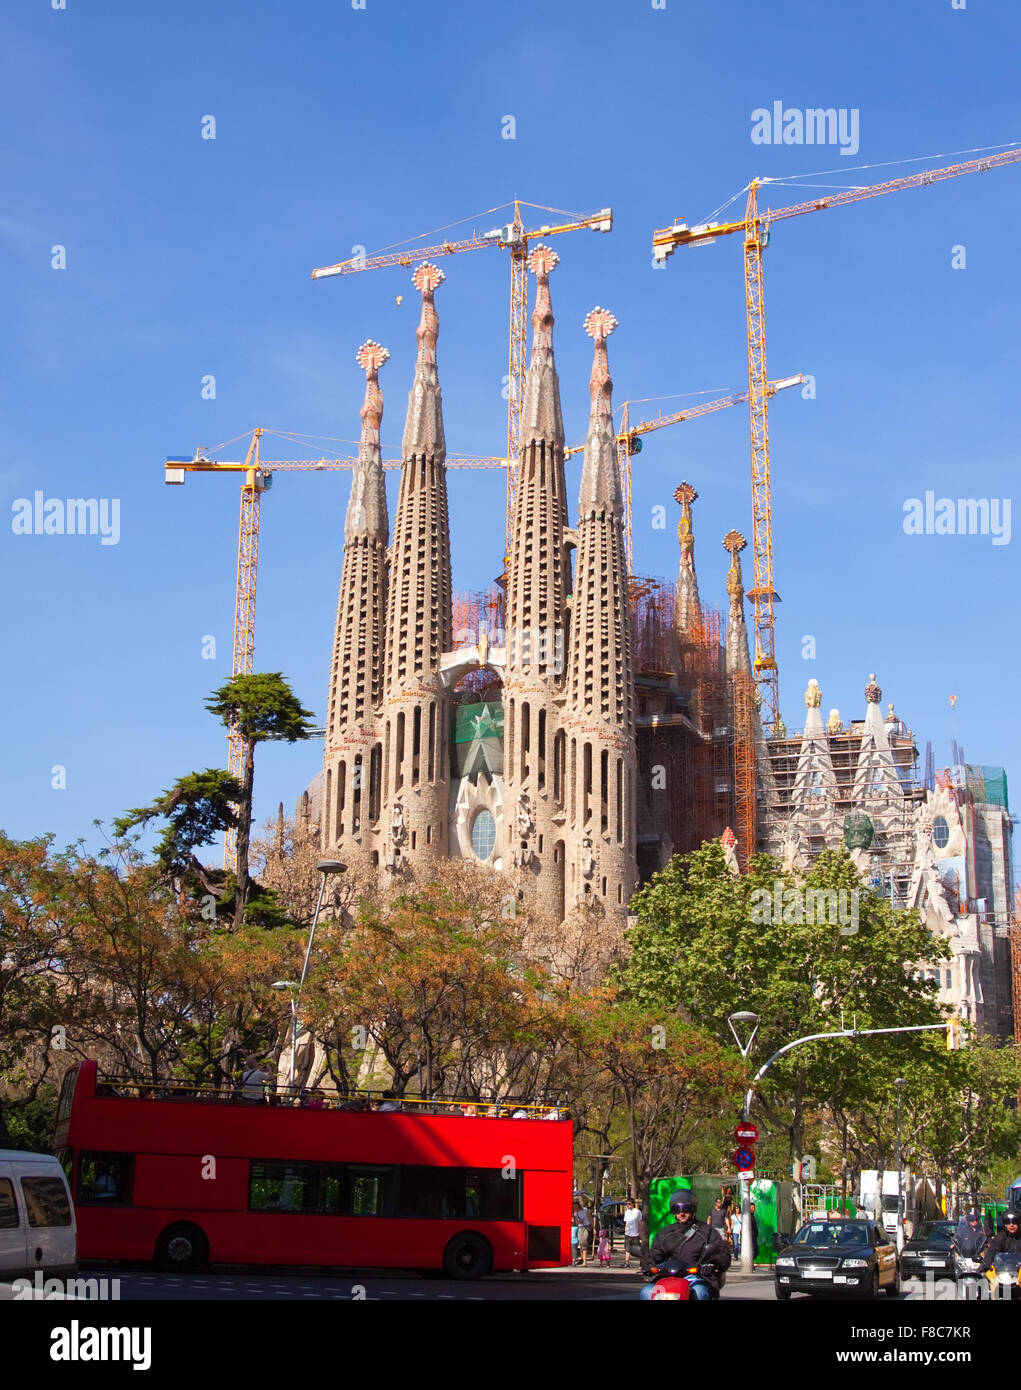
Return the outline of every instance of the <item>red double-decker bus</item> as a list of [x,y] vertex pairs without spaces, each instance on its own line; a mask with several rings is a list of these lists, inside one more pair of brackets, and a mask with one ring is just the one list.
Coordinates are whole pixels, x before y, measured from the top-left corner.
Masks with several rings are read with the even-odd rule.
[[517,1110],[528,1119],[436,1112],[442,1104],[401,1102],[400,1113],[240,1103],[226,1093],[171,1086],[157,1090],[106,1082],[98,1076],[96,1061],[83,1061],[64,1077],[54,1141],[70,1181],[76,1208],[80,1259],[154,1261],[163,1269],[193,1270],[208,1262],[222,1263],[396,1268],[443,1271],[452,1278],[478,1278],[492,1271],[546,1268],[568,1264],[573,1151],[571,1122],[538,1108]]

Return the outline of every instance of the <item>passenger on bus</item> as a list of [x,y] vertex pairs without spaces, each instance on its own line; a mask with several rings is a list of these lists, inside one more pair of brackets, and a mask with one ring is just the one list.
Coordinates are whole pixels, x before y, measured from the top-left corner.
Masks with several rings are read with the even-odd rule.
[[242,1103],[251,1104],[265,1103],[266,1088],[271,1079],[270,1074],[261,1069],[256,1057],[252,1056],[246,1060],[245,1069],[242,1074],[240,1096]]
[[376,1113],[389,1113],[398,1112],[402,1109],[400,1103],[397,1099],[396,1094],[391,1090],[385,1090],[383,1094],[381,1103],[376,1108]]

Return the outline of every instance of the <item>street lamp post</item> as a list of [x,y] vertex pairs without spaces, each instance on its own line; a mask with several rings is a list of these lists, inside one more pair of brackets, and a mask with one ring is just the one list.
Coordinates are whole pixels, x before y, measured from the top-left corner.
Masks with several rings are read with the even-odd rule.
[[[741,1249],[740,1253],[742,1274],[752,1274],[754,1267],[754,1253],[751,1238],[751,1183],[749,1179],[741,1178]],[[728,1016],[728,1024],[743,1059],[747,1059],[757,1033],[759,1018],[755,1013],[747,1011],[739,1011]],[[746,1025],[750,1030],[746,1043],[742,1043],[735,1024]],[[746,1096],[743,1112],[743,1119],[747,1121],[750,1117],[751,1090]]]
[[902,1113],[902,1097],[903,1089],[908,1083],[907,1078],[895,1078],[894,1084],[897,1092],[897,1144],[898,1154],[897,1229],[896,1240],[898,1252],[903,1250],[905,1239],[904,1225],[905,1213],[903,1167],[903,1151],[901,1117]]
[[346,864],[337,860],[322,860],[317,863],[316,868],[322,876],[299,981],[277,981],[271,987],[277,990],[288,990],[290,994],[291,1022],[291,1038],[288,1088],[293,1099],[295,1072],[295,1061],[298,1026],[298,1007],[308,970],[311,952],[317,925],[325,892],[327,878],[332,874],[339,874],[346,871]]

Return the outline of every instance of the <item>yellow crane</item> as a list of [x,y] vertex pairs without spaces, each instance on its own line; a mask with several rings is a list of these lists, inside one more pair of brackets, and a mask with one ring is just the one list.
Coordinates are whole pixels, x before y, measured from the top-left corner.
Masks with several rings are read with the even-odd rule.
[[[633,572],[632,504],[632,476],[631,457],[642,450],[642,435],[663,427],[691,420],[748,401],[748,392],[744,391],[711,399],[666,415],[660,414],[654,418],[632,426],[629,422],[630,406],[644,402],[623,401],[621,408],[621,424],[616,437],[618,468],[622,483],[625,518],[625,538],[628,574]],[[805,382],[803,374],[765,383],[767,396],[771,397],[780,391]],[[565,448],[565,458],[584,450],[584,444]]]
[[[517,480],[521,413],[527,357],[527,321],[528,299],[527,261],[530,241],[584,229],[607,233],[612,230],[613,209],[605,208],[590,214],[568,214],[559,210],[513,200],[513,219],[509,223],[458,241],[446,241],[434,246],[414,249],[401,249],[368,256],[358,256],[331,266],[314,269],[311,274],[314,280],[393,266],[411,266],[422,260],[434,260],[441,256],[491,247],[503,247],[510,252],[510,318],[508,374],[507,458],[512,461],[507,470],[506,520],[505,525],[507,552],[509,548]],[[521,212],[523,207],[556,214],[568,220],[526,229]]]
[[830,209],[905,189],[925,186],[970,173],[982,172],[1021,161],[1021,148],[1015,147],[957,164],[941,166],[876,184],[838,191],[784,207],[759,211],[758,192],[770,179],[755,179],[748,185],[745,215],[739,220],[706,223],[690,227],[681,220],[653,233],[653,254],[663,261],[681,246],[706,245],[723,236],[739,232],[743,238],[751,450],[754,584],[747,594],[754,604],[755,642],[754,666],[764,725],[771,734],[780,715],[774,636],[776,595],[773,584],[772,526],[762,254],[768,243],[771,224],[807,213]]

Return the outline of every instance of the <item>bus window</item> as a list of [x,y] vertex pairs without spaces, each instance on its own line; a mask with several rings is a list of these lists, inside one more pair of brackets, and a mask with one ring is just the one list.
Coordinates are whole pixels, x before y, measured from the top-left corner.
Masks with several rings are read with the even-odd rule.
[[497,1220],[512,1221],[521,1219],[522,1197],[521,1173],[516,1173],[513,1178],[505,1178],[501,1169],[484,1169],[465,1172],[466,1186],[465,1190],[466,1202],[465,1216],[483,1220]]
[[317,1164],[251,1162],[249,1178],[249,1210],[257,1212],[275,1211],[293,1213],[316,1211]]
[[134,1155],[114,1152],[86,1151],[82,1150],[79,1161],[78,1203],[82,1205],[131,1205],[134,1173]]
[[350,1197],[348,1211],[352,1216],[392,1216],[396,1214],[396,1170],[392,1167],[373,1167],[350,1165],[348,1169],[348,1174]]

